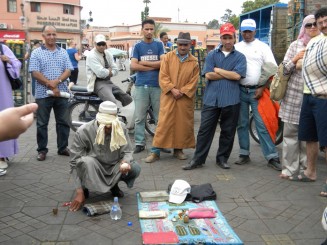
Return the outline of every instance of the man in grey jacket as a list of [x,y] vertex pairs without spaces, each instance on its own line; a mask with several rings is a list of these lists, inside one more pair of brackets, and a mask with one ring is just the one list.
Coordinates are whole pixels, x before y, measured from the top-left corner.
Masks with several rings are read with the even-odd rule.
[[99,96],[101,100],[106,101],[111,101],[117,104],[117,99],[121,102],[124,107],[132,102],[132,98],[127,94],[123,91],[111,81],[111,77],[118,75],[118,68],[113,59],[113,57],[107,49],[106,39],[104,35],[98,34],[95,38],[95,46],[89,53],[86,62],[87,88],[89,92],[93,92]]
[[76,195],[70,207],[70,211],[76,211],[80,209],[88,195],[88,190],[103,193],[111,192],[113,196],[123,197],[124,193],[118,188],[118,181],[124,181],[129,188],[133,187],[134,181],[139,175],[141,170],[139,164],[133,160],[132,147],[127,131],[123,123],[118,120],[117,113],[117,106],[112,102],[106,101],[101,103],[95,120],[93,120],[79,128],[75,135],[71,148],[71,152],[73,157],[70,162],[71,170],[73,176],[75,180]]

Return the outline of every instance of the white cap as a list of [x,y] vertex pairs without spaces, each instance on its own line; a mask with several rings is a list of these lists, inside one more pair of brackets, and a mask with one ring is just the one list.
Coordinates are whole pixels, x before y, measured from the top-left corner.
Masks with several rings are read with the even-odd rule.
[[100,34],[96,35],[96,36],[94,40],[95,40],[95,43],[106,42],[106,39],[104,35]]
[[117,105],[114,103],[110,101],[105,101],[101,103],[99,107],[99,112],[102,113],[113,115],[116,115],[117,113]]
[[180,204],[184,201],[188,193],[190,193],[191,189],[189,183],[183,180],[175,180],[175,181],[171,188],[169,196],[169,202],[173,203]]
[[252,19],[246,19],[242,21],[241,24],[241,31],[255,31],[256,29],[256,22]]

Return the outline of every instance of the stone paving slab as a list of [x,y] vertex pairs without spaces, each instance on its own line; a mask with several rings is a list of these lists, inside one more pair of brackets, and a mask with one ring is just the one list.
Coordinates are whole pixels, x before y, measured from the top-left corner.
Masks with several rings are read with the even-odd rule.
[[[123,218],[119,221],[112,221],[109,215],[103,215],[95,217],[88,217],[81,212],[69,212],[67,207],[62,207],[63,203],[71,200],[74,196],[74,187],[69,174],[69,158],[57,155],[54,118],[52,114],[49,129],[49,151],[46,161],[42,162],[36,161],[36,130],[34,125],[24,134],[19,139],[20,154],[12,158],[6,175],[0,177],[0,244],[33,244],[52,245],[56,244],[65,245],[78,244],[135,245],[142,244],[140,227],[137,217],[137,211],[136,192],[148,190],[158,190],[167,189],[168,183],[173,183],[175,179],[183,179],[192,184],[198,184],[210,182],[217,193],[217,199],[216,203],[234,230],[245,244],[256,245],[273,244],[294,245],[312,245],[319,244],[326,239],[326,234],[321,225],[321,214],[327,203],[327,199],[319,196],[320,188],[327,174],[326,164],[323,156],[319,155],[317,164],[318,178],[316,182],[310,183],[304,183],[281,180],[278,176],[278,172],[266,166],[266,162],[257,143],[251,141],[251,163],[244,166],[239,166],[232,164],[238,157],[238,144],[236,136],[233,151],[229,161],[231,165],[231,170],[223,170],[215,165],[215,157],[218,145],[219,127],[214,138],[205,167],[191,171],[184,171],[180,168],[188,162],[175,159],[171,154],[162,153],[160,161],[150,164],[143,162],[151,147],[151,137],[147,135],[147,149],[143,152],[134,156],[141,166],[142,171],[133,188],[128,190],[122,182],[121,187],[126,194],[120,201],[123,208]],[[112,200],[111,194],[103,194],[91,193],[90,197],[86,202],[95,202],[101,200]],[[117,84],[128,76],[129,72],[122,72],[113,80]],[[195,131],[197,132],[200,120],[200,111],[195,111]],[[188,149],[184,151],[190,158],[194,150]],[[52,212],[52,208],[58,208],[58,215],[54,216]],[[132,221],[134,226],[127,226],[127,221]],[[83,78],[83,60],[80,69]],[[71,132],[70,143],[75,133]],[[278,146],[279,152],[282,147]]]

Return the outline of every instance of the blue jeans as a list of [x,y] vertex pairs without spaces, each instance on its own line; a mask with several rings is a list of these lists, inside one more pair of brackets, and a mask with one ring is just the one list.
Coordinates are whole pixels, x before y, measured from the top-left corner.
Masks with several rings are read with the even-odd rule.
[[240,155],[250,155],[250,150],[249,127],[249,106],[251,106],[252,111],[260,143],[261,149],[265,158],[269,161],[269,160],[274,158],[278,158],[278,153],[274,144],[268,132],[258,111],[258,100],[254,98],[255,94],[255,89],[249,89],[240,87],[241,93],[240,100],[241,98],[240,116],[237,130],[240,148]]
[[53,108],[55,116],[56,123],[57,143],[58,153],[62,152],[67,148],[70,129],[67,120],[68,116],[67,113],[68,103],[68,99],[64,98],[56,97],[47,97],[49,98],[36,99],[36,103],[38,104],[37,117],[37,142],[38,146],[37,151],[40,152],[48,152],[47,143],[48,145],[48,125],[51,112],[52,108]]
[[160,87],[140,86],[135,86],[134,100],[135,104],[135,126],[134,135],[135,145],[146,145],[145,138],[145,125],[147,110],[151,104],[153,111],[156,123],[157,123],[160,104],[160,99],[161,91]]

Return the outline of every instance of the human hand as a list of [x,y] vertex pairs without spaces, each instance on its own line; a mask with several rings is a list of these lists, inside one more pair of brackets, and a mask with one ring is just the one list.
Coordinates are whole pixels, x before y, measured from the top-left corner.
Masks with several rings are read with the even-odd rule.
[[265,86],[261,86],[263,87],[260,87],[256,89],[254,98],[258,100],[259,99],[262,97],[263,92],[265,88]]
[[295,65],[299,59],[303,59],[305,53],[305,49],[302,50],[295,55],[295,56],[292,60],[292,61]]
[[179,92],[181,91],[175,88],[174,87],[171,91],[171,92],[176,100],[180,99],[183,95],[183,93]]
[[52,88],[53,94],[53,96],[56,97],[60,97],[60,90],[57,88],[53,89]]
[[120,172],[123,174],[127,174],[131,169],[131,165],[129,163],[123,162],[120,164]]
[[73,211],[73,212],[77,211],[81,208],[85,201],[85,198],[84,193],[82,188],[78,188],[76,191],[76,195],[74,200],[72,202],[70,206],[69,211]]
[[1,141],[18,138],[18,136],[24,132],[30,127],[33,122],[34,118],[33,113],[37,110],[38,106],[36,103],[32,103],[19,107],[14,107],[6,109],[0,112],[0,141]]
[[48,80],[46,84],[46,86],[52,90],[56,88],[57,88],[58,84],[59,84],[59,80]]
[[8,56],[4,55],[2,55],[0,56],[2,61],[5,62],[11,63],[11,62]]

